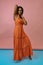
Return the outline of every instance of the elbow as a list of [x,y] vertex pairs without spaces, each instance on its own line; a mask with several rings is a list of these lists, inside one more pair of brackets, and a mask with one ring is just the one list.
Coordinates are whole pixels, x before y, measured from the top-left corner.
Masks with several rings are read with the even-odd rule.
[[24,25],[27,25],[27,22],[25,22]]

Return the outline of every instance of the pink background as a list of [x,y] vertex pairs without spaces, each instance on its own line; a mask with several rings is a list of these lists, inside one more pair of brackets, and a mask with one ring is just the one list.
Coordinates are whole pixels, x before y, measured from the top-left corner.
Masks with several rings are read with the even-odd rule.
[[14,22],[13,18],[14,6],[17,4],[23,6],[24,10],[24,16],[26,19],[28,23],[28,25],[26,26],[24,26],[25,33],[29,36],[33,49],[43,49],[43,0],[0,0],[0,48],[3,48],[8,49],[6,48],[11,49],[13,49],[13,32],[15,23]]

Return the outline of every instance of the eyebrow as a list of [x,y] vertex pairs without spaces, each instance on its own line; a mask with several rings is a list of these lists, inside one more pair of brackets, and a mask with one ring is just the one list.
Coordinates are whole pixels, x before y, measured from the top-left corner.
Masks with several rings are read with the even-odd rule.
[[21,10],[20,9],[20,11],[21,11]]

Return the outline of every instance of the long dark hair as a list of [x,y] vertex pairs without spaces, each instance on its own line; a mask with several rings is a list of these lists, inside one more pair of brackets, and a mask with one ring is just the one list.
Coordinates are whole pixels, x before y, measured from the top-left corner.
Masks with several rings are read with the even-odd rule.
[[14,10],[14,15],[18,15],[18,11],[20,7],[22,11],[21,15],[22,15],[24,10],[22,6],[18,6],[18,4],[15,11]]

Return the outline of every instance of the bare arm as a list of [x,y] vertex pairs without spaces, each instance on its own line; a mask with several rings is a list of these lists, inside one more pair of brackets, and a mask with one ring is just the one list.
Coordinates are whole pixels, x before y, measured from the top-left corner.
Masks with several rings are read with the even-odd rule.
[[16,13],[18,5],[16,5],[14,9],[13,19],[15,20],[15,19],[17,15]]
[[27,22],[24,17],[22,18],[23,20],[24,25],[27,25]]

